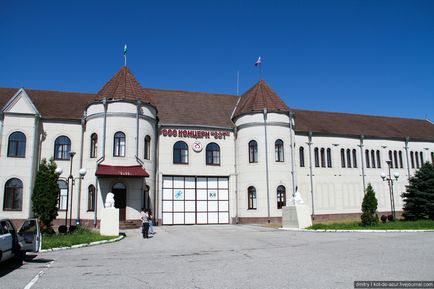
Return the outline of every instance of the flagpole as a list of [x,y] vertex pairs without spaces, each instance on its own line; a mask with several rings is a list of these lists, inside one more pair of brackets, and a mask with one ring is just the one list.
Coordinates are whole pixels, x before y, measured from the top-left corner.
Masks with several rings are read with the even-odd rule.
[[239,95],[239,69],[237,72],[237,86],[236,91],[238,97]]

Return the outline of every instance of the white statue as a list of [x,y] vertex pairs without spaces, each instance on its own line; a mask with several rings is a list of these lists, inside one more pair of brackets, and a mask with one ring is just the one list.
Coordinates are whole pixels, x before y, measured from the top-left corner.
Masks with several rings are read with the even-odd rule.
[[113,193],[109,192],[106,197],[105,204],[105,208],[115,208],[115,204],[114,195]]
[[298,192],[298,187],[296,187],[296,191],[292,198],[290,199],[290,203],[291,203],[295,205],[299,205],[304,204],[304,202],[299,191]]

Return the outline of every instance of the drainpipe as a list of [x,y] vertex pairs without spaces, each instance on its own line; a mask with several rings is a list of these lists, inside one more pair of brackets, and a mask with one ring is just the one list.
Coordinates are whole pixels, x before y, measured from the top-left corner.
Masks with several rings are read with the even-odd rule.
[[265,151],[266,171],[266,175],[267,195],[267,222],[270,223],[270,208],[269,189],[269,172],[268,153],[268,147],[267,128],[267,110],[265,107],[263,110],[264,125],[265,139]]
[[309,153],[309,162],[310,176],[311,190],[311,194],[312,212],[312,216],[311,217],[313,221],[315,218],[315,214],[314,195],[314,190],[313,177],[312,158],[312,151],[311,147],[312,143],[312,131],[309,131],[308,139]]
[[137,162],[142,166],[144,166],[144,162],[140,159],[139,154],[139,131],[140,127],[139,118],[141,107],[141,101],[139,100],[137,100],[136,105],[137,108],[136,113],[136,152],[135,157]]
[[35,115],[34,126],[34,134],[32,147],[33,149],[32,156],[32,160],[31,162],[32,164],[30,172],[30,182],[29,187],[30,185],[29,192],[30,201],[29,204],[30,204],[29,211],[29,216],[32,215],[32,203],[31,199],[33,187],[35,180],[35,172],[37,171],[39,162],[38,154],[39,148],[38,150],[39,142],[39,127],[40,117],[39,115]]
[[293,199],[295,196],[295,188],[296,186],[295,181],[295,177],[294,158],[294,148],[293,129],[293,119],[294,115],[291,111],[289,114],[289,119],[290,137],[290,142],[291,166],[291,172],[292,184],[292,188],[293,194],[292,192]]
[[[98,165],[102,163],[105,159],[105,150],[107,126],[107,113],[108,105],[107,100],[105,97],[102,101],[102,103],[104,107],[103,130],[102,145],[101,152],[102,150],[102,157],[97,160],[96,163],[97,168],[99,166]],[[98,226],[97,225],[97,218],[98,198],[99,181],[98,176],[95,176],[95,196],[94,223],[94,227]]]
[[[86,116],[85,114],[81,120],[81,136],[80,155],[80,170],[83,166],[83,155],[84,139],[84,135],[86,120],[85,121]],[[80,218],[81,202],[82,182],[82,178],[79,178],[78,191],[77,210],[76,226],[80,224]]]
[[238,179],[237,160],[237,149],[236,145],[237,133],[237,127],[235,127],[234,130],[234,170],[235,176],[234,174],[235,180],[235,205],[236,209],[235,222],[237,225],[239,222],[239,213],[238,194]]
[[158,226],[159,215],[158,206],[159,179],[159,144],[159,129],[158,120],[157,118],[155,122],[154,149],[154,184],[153,201],[154,218],[156,221]]
[[409,156],[408,152],[409,146],[408,146],[410,138],[407,136],[405,140],[405,148],[404,146],[406,153],[406,159],[408,174],[408,180],[410,180],[411,174],[410,176],[410,171]]
[[362,176],[363,188],[363,192],[367,191],[366,190],[365,179],[364,162],[364,158],[363,149],[364,145],[363,144],[364,137],[362,134],[360,137],[360,145],[359,145],[361,152],[361,162]]

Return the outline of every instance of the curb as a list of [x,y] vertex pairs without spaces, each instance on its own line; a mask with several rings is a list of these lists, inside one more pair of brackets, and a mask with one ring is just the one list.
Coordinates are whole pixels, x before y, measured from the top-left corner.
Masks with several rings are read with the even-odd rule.
[[125,238],[125,235],[120,235],[120,236],[114,239],[98,241],[93,242],[84,244],[80,244],[67,247],[62,247],[47,249],[40,250],[39,253],[43,253],[50,252],[65,250],[80,248],[94,246],[109,243],[117,242]]
[[291,228],[279,228],[279,230],[291,231],[308,232],[341,232],[346,233],[344,232],[359,233],[412,233],[429,232],[433,233],[434,231],[434,230],[429,229],[425,230],[333,230],[321,229],[311,230],[307,229]]

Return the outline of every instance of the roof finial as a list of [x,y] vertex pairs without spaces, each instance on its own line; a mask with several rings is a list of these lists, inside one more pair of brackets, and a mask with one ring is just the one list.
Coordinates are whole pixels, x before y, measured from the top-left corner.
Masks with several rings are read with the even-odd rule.
[[126,68],[127,64],[127,45],[125,44],[123,53],[124,55],[124,65]]

